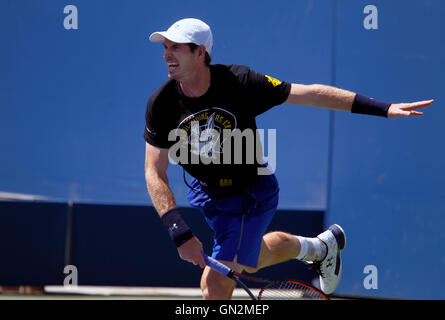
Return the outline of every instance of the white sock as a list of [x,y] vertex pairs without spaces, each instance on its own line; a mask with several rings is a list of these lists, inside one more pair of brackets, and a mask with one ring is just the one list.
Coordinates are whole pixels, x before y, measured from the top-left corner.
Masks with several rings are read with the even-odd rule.
[[300,245],[300,251],[296,259],[306,261],[320,261],[325,257],[326,253],[326,246],[320,239],[316,238],[311,238],[296,236],[299,241]]

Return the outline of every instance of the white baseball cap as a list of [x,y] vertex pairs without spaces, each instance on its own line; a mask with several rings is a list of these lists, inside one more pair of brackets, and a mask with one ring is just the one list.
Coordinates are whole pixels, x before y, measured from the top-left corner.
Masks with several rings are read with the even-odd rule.
[[209,26],[201,20],[192,18],[187,18],[178,21],[173,24],[167,31],[155,32],[150,35],[149,40],[153,42],[162,42],[166,39],[178,43],[193,43],[197,45],[205,45],[206,51],[210,54],[212,50],[213,44],[213,38],[211,30]]

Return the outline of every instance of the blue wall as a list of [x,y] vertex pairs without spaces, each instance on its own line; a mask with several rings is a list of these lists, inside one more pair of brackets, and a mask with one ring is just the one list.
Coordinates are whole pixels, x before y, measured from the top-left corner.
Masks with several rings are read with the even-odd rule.
[[[441,120],[445,115],[444,105],[443,74],[445,67],[445,43],[443,39],[445,3],[441,1],[373,1],[379,10],[379,30],[367,31],[361,27],[361,15],[353,14],[363,9],[365,1],[340,1],[337,12],[338,18],[336,73],[336,85],[389,101],[407,102],[434,98],[436,101],[421,118],[397,119],[378,119],[335,112],[333,151],[331,201],[328,211],[328,222],[340,222],[348,232],[349,245],[345,255],[345,267],[344,278],[338,290],[357,294],[430,299],[445,297],[440,288],[445,281],[441,271],[445,265],[444,252],[445,234],[442,227],[445,221],[445,163],[443,159],[445,152],[444,132]],[[367,265],[375,265],[379,272],[379,290],[365,290],[359,278],[364,278],[363,269]]]
[[[162,45],[148,42],[148,36],[151,32],[165,29],[180,17],[191,16],[200,17],[213,26],[215,45],[212,55],[214,63],[230,63],[247,64],[259,71],[270,74],[284,80],[310,83],[317,81],[326,83],[330,81],[332,6],[330,2],[289,1],[278,4],[258,5],[257,1],[244,2],[241,11],[237,1],[208,2],[204,1],[159,3],[148,1],[72,1],[65,3],[42,1],[8,0],[3,4],[0,16],[1,43],[0,114],[0,146],[5,154],[0,160],[0,191],[5,191],[43,195],[57,201],[100,202],[134,204],[144,204],[148,201],[143,174],[145,145],[143,138],[145,106],[149,95],[167,79],[165,63],[162,58]],[[277,172],[283,185],[281,208],[325,209],[326,199],[328,112],[282,106],[257,119],[260,128],[278,128]],[[172,166],[172,186],[181,205],[188,205],[181,170]],[[66,4],[76,4],[78,9],[78,30],[65,30],[63,9]],[[285,123],[281,119],[293,119]],[[296,127],[296,133],[289,134]]]
[[[148,34],[165,28],[182,17],[198,17],[209,23],[214,33],[213,63],[247,64],[256,70],[290,82],[330,84],[388,101],[405,102],[434,98],[436,102],[419,119],[385,119],[297,106],[281,105],[258,118],[259,128],[277,128],[277,175],[281,185],[280,209],[295,212],[310,210],[325,211],[325,227],[335,221],[346,229],[348,241],[344,256],[344,274],[338,293],[355,295],[408,298],[444,298],[440,285],[445,281],[441,271],[445,265],[442,257],[444,238],[441,226],[444,222],[445,145],[440,122],[445,114],[442,107],[445,46],[441,32],[445,29],[445,3],[439,0],[387,1],[340,0],[232,1],[171,1],[164,3],[146,0],[120,1],[93,0],[60,1],[2,0],[0,15],[0,191],[42,195],[52,202],[103,203],[118,205],[150,205],[143,174],[145,143],[143,137],[145,104],[150,94],[167,79],[160,45],[148,42]],[[174,166],[169,168],[171,184],[179,205],[187,207],[181,169]],[[79,30],[65,30],[63,7],[69,3],[78,7]],[[363,285],[365,265],[375,265],[379,272],[378,290],[365,290]],[[378,30],[365,30],[363,7],[373,3],[378,9]]]

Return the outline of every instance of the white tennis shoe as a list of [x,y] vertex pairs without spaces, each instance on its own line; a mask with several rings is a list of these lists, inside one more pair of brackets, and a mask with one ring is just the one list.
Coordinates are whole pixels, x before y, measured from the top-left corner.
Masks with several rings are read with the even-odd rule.
[[341,277],[342,265],[340,252],[344,249],[346,241],[346,235],[342,228],[339,225],[335,224],[329,227],[326,231],[317,236],[327,247],[327,252],[325,257],[320,261],[312,263],[320,276],[320,289],[326,294],[330,294],[334,292],[338,285]]

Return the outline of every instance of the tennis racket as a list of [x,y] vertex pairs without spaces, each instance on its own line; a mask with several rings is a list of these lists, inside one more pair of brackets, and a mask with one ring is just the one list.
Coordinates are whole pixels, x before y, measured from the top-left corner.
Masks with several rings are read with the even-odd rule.
[[[203,254],[206,264],[214,270],[236,281],[238,285],[244,289],[251,299],[255,300],[284,299],[298,300],[302,299],[319,300],[329,300],[329,298],[320,291],[310,285],[301,282],[289,280],[270,280],[247,276],[239,273],[233,270],[216,260],[204,254]],[[249,288],[243,281],[249,281],[260,285],[260,289],[258,294],[256,297]]]

